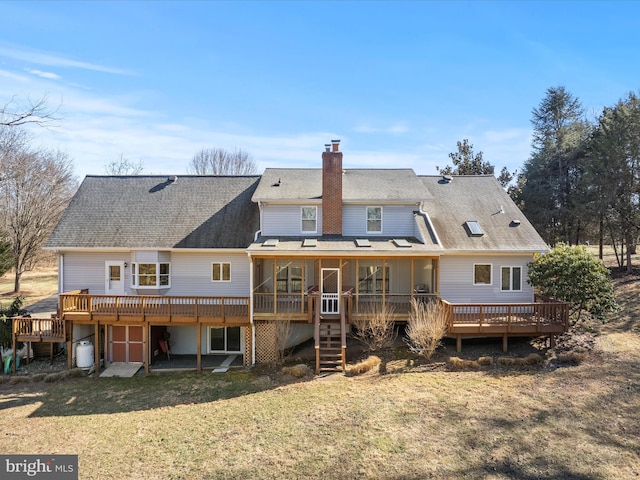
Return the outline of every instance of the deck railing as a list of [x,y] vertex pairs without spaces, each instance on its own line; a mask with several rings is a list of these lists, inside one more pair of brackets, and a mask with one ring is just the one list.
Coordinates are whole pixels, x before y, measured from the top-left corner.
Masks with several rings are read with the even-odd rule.
[[19,341],[36,341],[34,342],[48,341],[55,339],[63,342],[66,337],[65,321],[59,318],[41,319],[26,317],[13,317],[13,333]]
[[122,316],[147,316],[214,317],[244,317],[249,318],[249,297],[212,297],[190,296],[149,296],[127,295],[99,295],[70,293],[72,294],[60,294],[61,314],[92,314]]
[[307,303],[306,294],[296,293],[277,293],[274,297],[274,293],[254,293],[254,313],[269,313],[273,314],[282,313],[290,314],[297,313],[307,313]]
[[450,332],[460,331],[464,330],[468,333],[482,333],[482,329],[504,327],[507,331],[519,329],[543,332],[549,330],[568,330],[568,303],[537,297],[535,303],[483,304],[479,303],[473,304],[456,304],[441,300],[447,313],[449,329]]

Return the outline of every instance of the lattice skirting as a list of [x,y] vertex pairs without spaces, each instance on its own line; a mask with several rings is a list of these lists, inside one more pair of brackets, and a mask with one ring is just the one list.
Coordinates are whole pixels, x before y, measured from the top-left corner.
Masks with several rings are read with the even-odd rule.
[[252,328],[249,326],[244,328],[244,355],[243,362],[244,366],[249,366],[252,362],[252,341],[253,337],[252,332]]
[[277,340],[276,325],[274,322],[264,321],[256,321],[254,327],[256,330],[256,363],[269,363],[277,361]]

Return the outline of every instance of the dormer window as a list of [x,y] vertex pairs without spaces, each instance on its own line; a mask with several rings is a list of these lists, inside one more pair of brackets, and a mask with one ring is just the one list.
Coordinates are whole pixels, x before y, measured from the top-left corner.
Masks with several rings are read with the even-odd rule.
[[301,222],[302,226],[301,229],[303,233],[317,233],[317,206],[303,206],[301,209]]
[[382,206],[367,206],[366,209],[366,223],[367,233],[382,233]]

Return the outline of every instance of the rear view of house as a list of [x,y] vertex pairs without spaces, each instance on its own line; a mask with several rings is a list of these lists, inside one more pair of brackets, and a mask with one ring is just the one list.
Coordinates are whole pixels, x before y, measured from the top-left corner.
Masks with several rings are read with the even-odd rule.
[[410,169],[345,169],[338,141],[331,142],[322,154],[322,168],[296,169],[269,168],[260,176],[87,176],[49,240],[48,247],[58,253],[61,318],[67,323],[69,352],[80,340],[90,338],[96,345],[94,362],[141,362],[147,371],[163,356],[162,341],[168,338],[173,355],[192,355],[195,368],[201,369],[209,357],[226,356],[243,365],[276,360],[278,322],[291,324],[290,343],[315,337],[317,368],[344,364],[347,331],[353,319],[381,306],[392,307],[397,322],[408,321],[412,299],[445,301],[450,313],[450,335],[457,337],[484,335],[503,336],[518,335],[556,334],[565,328],[563,305],[537,302],[527,279],[527,264],[535,254],[547,251],[547,246],[493,176],[418,176]]

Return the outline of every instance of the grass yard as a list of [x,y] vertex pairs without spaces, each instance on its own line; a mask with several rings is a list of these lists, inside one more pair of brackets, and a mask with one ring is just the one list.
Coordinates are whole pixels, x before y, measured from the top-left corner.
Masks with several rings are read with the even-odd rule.
[[523,367],[485,367],[472,371],[430,370],[404,354],[386,361],[386,375],[372,372],[356,377],[333,375],[299,380],[282,376],[262,367],[223,374],[181,374],[140,376],[128,379],[110,378],[70,378],[57,382],[5,383],[0,385],[0,426],[3,453],[78,453],[80,478],[111,479],[259,479],[263,478],[382,479],[627,479],[640,477],[640,282],[637,274],[615,276],[617,294],[623,309],[619,318],[602,327],[596,324],[584,326],[598,333],[596,347],[580,365],[538,365]]

